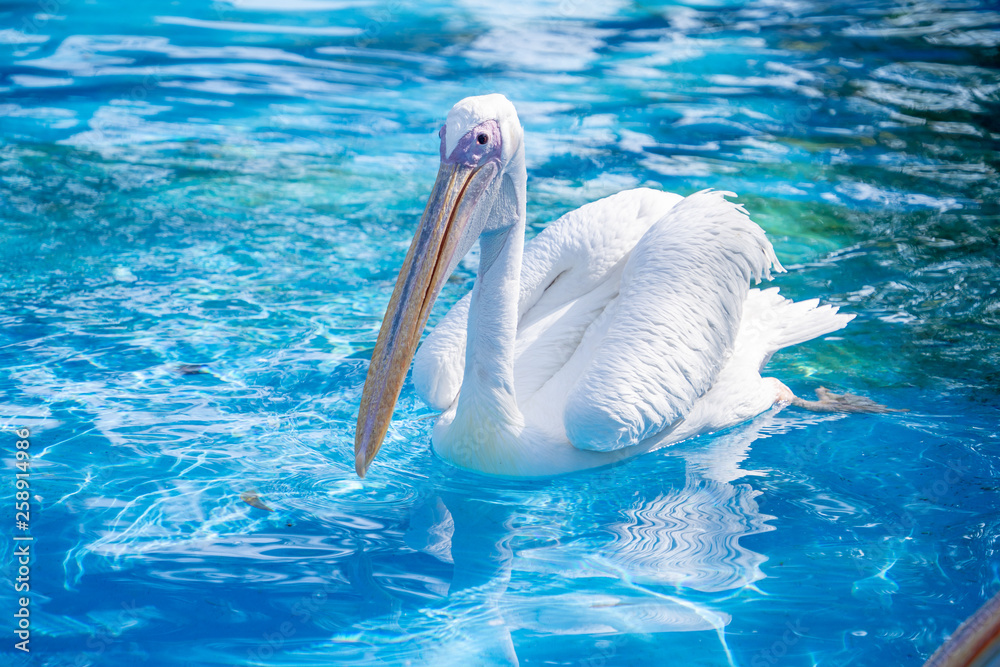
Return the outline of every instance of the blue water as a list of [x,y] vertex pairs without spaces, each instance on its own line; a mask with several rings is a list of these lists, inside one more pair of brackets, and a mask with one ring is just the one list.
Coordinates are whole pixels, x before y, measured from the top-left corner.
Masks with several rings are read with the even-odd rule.
[[[5,537],[0,543],[0,663],[23,665],[478,665],[687,665],[920,665],[957,624],[999,589],[1000,207],[1000,16],[987,0],[637,3],[566,0],[530,3],[344,2],[338,0],[122,1],[33,0],[0,3],[0,409]],[[616,466],[538,482],[497,481],[452,469],[429,450],[431,412],[406,384],[383,452],[363,482],[353,472],[353,421],[380,318],[437,166],[437,129],[450,105],[465,95],[495,91],[512,98],[527,132],[529,235],[570,208],[628,187],[647,185],[686,194],[709,186],[734,191],[770,236],[788,272],[774,281],[789,297],[819,297],[858,316],[843,333],[778,353],[768,368],[803,396],[821,384],[911,411],[886,415],[813,415],[791,408]],[[31,654],[15,650],[15,465],[15,428],[30,429]],[[469,289],[476,268],[473,256],[445,288],[431,321]],[[243,502],[251,492],[273,513]]]

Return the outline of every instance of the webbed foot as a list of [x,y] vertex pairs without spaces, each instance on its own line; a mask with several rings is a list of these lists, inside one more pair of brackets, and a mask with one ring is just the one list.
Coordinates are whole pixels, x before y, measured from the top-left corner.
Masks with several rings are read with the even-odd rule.
[[815,390],[818,400],[814,401],[805,400],[793,395],[790,403],[795,406],[818,412],[871,413],[907,412],[908,410],[890,408],[865,397],[847,393],[843,394],[834,394],[824,387],[820,387]]

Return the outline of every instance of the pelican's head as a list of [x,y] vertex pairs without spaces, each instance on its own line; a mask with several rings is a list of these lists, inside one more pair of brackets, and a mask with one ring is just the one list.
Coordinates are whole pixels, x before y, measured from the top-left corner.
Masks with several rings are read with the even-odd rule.
[[356,472],[362,477],[381,446],[405,377],[435,298],[459,261],[483,232],[497,232],[512,227],[523,217],[526,174],[523,147],[523,132],[513,105],[501,94],[464,98],[453,107],[439,133],[441,165],[427,205],[402,267],[383,321],[369,368],[361,401],[355,440]]

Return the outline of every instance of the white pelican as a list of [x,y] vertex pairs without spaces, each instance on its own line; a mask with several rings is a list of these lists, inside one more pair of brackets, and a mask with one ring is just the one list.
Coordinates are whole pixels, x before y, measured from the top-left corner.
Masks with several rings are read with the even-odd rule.
[[547,476],[608,463],[748,419],[782,401],[821,410],[878,411],[884,408],[862,398],[822,393],[819,401],[802,401],[777,379],[761,377],[759,371],[775,350],[841,329],[852,317],[814,300],[796,303],[779,296],[776,289],[750,289],[749,284],[782,269],[763,230],[721,192],[705,191],[686,197],[642,188],[622,192],[567,213],[525,245],[526,170],[522,128],[513,105],[501,94],[464,98],[452,108],[440,133],[440,168],[430,198],[397,280],[379,334],[362,394],[355,444],[357,474],[363,476],[380,447],[411,360],[437,294],[462,257],[479,238],[482,256],[473,290],[457,303],[428,337],[414,359],[413,381],[427,403],[443,412],[433,429],[433,448],[442,458],[460,467],[489,474],[519,477]]

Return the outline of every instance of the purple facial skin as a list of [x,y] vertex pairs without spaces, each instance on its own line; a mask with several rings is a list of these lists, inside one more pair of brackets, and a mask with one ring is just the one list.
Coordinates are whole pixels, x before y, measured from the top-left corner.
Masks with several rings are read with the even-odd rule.
[[439,135],[441,139],[440,152],[442,164],[461,164],[470,168],[481,166],[492,160],[496,161],[499,168],[502,150],[500,128],[496,120],[489,120],[480,124],[461,138],[450,156],[446,156],[446,126],[442,126]]

